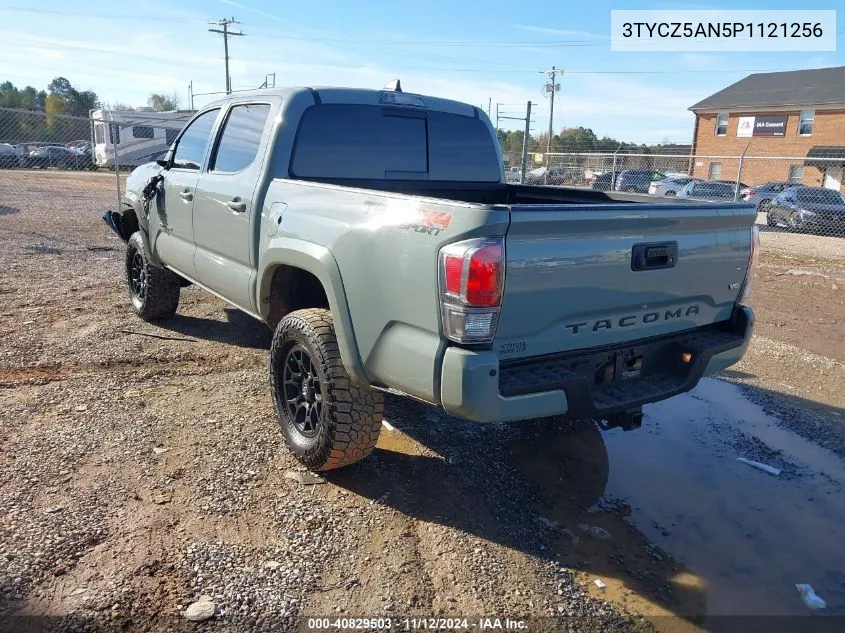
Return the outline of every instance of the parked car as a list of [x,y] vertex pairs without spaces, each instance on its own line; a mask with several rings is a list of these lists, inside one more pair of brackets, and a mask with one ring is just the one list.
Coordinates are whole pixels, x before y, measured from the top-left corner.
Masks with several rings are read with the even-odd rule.
[[706,181],[692,180],[679,191],[677,192],[676,197],[681,198],[692,198],[700,200],[715,201],[733,201],[735,197],[733,186],[724,182],[714,181]]
[[10,168],[19,166],[19,158],[16,150],[13,145],[6,143],[0,143],[0,168]]
[[836,190],[818,187],[795,186],[785,190],[772,201],[768,209],[767,224],[772,227],[781,226],[796,231],[806,231],[815,230],[830,235],[845,236],[845,199],[841,193]]
[[[527,172],[524,180],[524,184],[537,185],[562,185],[571,182],[571,176],[566,168],[553,166],[548,168],[542,167]],[[548,170],[548,178],[545,177]]]
[[516,183],[520,182],[520,177],[522,173],[521,166],[512,166],[505,169],[506,181],[509,182]]
[[620,191],[642,193],[648,193],[649,187],[652,182],[663,180],[666,176],[661,172],[649,169],[628,169],[618,172],[614,189]]
[[24,160],[24,166],[31,168],[42,168],[55,167],[63,169],[83,169],[90,168],[93,164],[92,159],[90,155],[80,151],[59,146],[45,146],[32,151]]
[[65,147],[73,149],[84,149],[92,145],[92,142],[89,140],[79,139],[66,143]]
[[720,179],[710,181],[708,182],[713,182],[725,184],[730,185],[732,189],[736,194],[735,198],[736,198],[738,202],[741,198],[742,191],[749,189],[748,185],[742,182],[737,183],[736,180]]
[[776,197],[785,190],[792,187],[799,186],[797,183],[781,182],[768,182],[758,186],[743,189],[741,193],[743,200],[756,205],[759,212],[765,212]]
[[660,196],[674,196],[690,182],[696,180],[700,180],[687,176],[681,177],[668,177],[651,183],[648,190],[649,195]]
[[591,189],[603,191],[609,191],[613,188],[614,174],[611,170],[611,172],[594,172],[591,177],[587,180],[587,184]]
[[[269,387],[282,433],[291,452],[310,470],[329,470],[353,464],[373,451],[382,425],[385,391],[417,398],[465,419],[483,422],[524,420],[553,416],[607,420],[603,428],[638,428],[643,406],[693,389],[700,379],[740,361],[753,333],[753,313],[745,304],[758,245],[754,206],[737,204],[730,214],[707,205],[573,189],[505,184],[495,134],[488,118],[469,104],[391,90],[294,88],[232,94],[201,109],[176,139],[163,160],[138,167],[127,178],[122,204],[103,218],[127,244],[124,273],[133,312],[148,321],[174,316],[183,287],[195,282],[269,325],[275,331],[269,351]],[[415,133],[395,134],[399,122]]]

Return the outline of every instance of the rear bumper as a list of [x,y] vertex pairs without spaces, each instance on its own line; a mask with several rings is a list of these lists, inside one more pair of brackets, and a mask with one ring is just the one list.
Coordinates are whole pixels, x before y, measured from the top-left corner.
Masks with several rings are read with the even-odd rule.
[[[570,418],[594,417],[600,418],[689,391],[705,376],[718,372],[739,361],[745,353],[753,331],[754,315],[750,308],[737,306],[730,321],[669,336],[634,342],[618,347],[579,351],[501,364],[493,351],[476,352],[455,347],[447,348],[443,360],[441,378],[441,402],[444,409],[453,415],[480,422],[504,422],[560,415]],[[644,358],[641,375],[629,380],[616,380],[596,387],[594,369],[596,364],[611,363],[621,370],[624,356],[633,350]],[[692,362],[683,365],[678,358],[685,350],[692,354]]]

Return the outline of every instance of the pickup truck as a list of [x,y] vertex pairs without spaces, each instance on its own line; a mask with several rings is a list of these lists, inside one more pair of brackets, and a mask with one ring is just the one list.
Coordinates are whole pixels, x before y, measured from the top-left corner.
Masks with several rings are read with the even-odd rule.
[[290,450],[311,470],[328,470],[354,463],[372,452],[380,432],[385,392],[405,395],[434,405],[459,418],[491,423],[557,416],[596,419],[601,427],[637,428],[642,420],[642,406],[692,389],[702,376],[724,369],[742,358],[753,328],[753,312],[745,306],[756,249],[755,209],[752,205],[651,199],[626,193],[507,184],[496,133],[484,112],[472,105],[393,89],[300,88],[264,90],[228,96],[200,110],[180,133],[163,159],[136,168],[128,177],[121,207],[103,217],[126,243],[126,272],[132,308],[143,320],[173,317],[182,288],[193,283],[275,329],[269,354],[271,392],[282,432]]

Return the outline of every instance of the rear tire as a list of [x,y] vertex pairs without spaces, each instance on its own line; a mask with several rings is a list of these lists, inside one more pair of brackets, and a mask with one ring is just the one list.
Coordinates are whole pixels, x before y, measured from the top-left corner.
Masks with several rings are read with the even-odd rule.
[[314,471],[327,471],[350,465],[363,459],[373,451],[379,436],[384,412],[383,394],[351,381],[342,363],[331,313],[324,309],[304,309],[287,314],[276,326],[270,352],[270,378],[275,410],[288,448],[302,464]]
[[670,190],[665,193],[666,198],[667,197],[672,197],[676,196],[676,192],[674,190]]
[[169,270],[152,265],[141,231],[135,231],[128,241],[126,255],[126,272],[130,298],[133,310],[138,316],[147,321],[152,321],[173,316],[178,306],[180,291],[180,278]]
[[777,224],[773,215],[771,209],[770,209],[766,211],[766,218],[767,226],[772,227],[777,227]]

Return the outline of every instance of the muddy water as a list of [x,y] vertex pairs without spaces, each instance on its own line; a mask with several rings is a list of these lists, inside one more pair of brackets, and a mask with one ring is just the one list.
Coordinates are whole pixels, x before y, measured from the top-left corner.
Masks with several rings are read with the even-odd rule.
[[[654,616],[679,615],[706,629],[716,615],[805,615],[808,611],[795,589],[795,583],[809,583],[828,603],[827,613],[845,613],[845,465],[837,456],[781,428],[758,407],[745,399],[738,387],[718,380],[704,380],[693,392],[645,408],[644,428],[633,432],[609,431],[596,440],[592,427],[576,426],[568,433],[553,433],[543,438],[523,437],[512,446],[514,464],[531,480],[540,498],[538,512],[578,536],[577,543],[565,533],[558,540],[558,555],[562,562],[583,571],[586,583],[601,577],[608,586],[602,593],[610,599]],[[780,476],[772,476],[736,461],[741,456],[782,468]],[[584,525],[600,526],[612,535],[607,541],[591,538]]]

